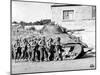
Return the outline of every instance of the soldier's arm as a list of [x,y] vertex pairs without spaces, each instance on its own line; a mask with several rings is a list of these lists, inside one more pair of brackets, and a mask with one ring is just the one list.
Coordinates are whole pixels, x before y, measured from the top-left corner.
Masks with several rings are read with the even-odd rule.
[[41,41],[39,41],[38,45],[41,45]]

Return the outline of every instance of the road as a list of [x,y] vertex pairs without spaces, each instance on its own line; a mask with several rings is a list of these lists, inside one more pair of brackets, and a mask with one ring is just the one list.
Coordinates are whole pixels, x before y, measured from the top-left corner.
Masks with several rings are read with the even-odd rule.
[[70,60],[57,61],[43,62],[22,62],[14,63],[16,62],[12,61],[12,72],[13,74],[20,73],[32,73],[41,72],[45,72],[50,71],[48,72],[53,71],[60,71],[67,70],[65,71],[74,70],[91,69],[95,69],[95,56],[88,56],[80,59]]

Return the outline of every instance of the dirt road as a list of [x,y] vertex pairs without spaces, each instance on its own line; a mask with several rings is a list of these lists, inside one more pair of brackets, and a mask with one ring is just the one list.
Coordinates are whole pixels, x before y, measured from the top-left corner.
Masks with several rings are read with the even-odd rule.
[[12,72],[13,74],[18,73],[31,73],[40,72],[55,71],[60,71],[67,70],[65,71],[74,70],[91,69],[95,69],[95,57],[93,56],[87,56],[89,57],[85,57],[80,59],[71,60],[57,61],[43,62],[21,62],[15,63],[13,60],[12,65]]

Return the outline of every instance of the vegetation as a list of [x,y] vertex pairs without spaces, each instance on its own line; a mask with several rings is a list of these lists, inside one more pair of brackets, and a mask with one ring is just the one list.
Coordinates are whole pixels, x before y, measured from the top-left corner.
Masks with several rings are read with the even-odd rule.
[[32,24],[34,25],[42,25],[49,24],[51,21],[51,19],[46,19],[38,21],[37,21]]
[[51,19],[45,19],[38,21],[34,22],[30,22],[20,21],[21,22],[14,21],[11,23],[15,24],[19,24],[23,26],[32,25],[42,25],[49,24],[51,21]]

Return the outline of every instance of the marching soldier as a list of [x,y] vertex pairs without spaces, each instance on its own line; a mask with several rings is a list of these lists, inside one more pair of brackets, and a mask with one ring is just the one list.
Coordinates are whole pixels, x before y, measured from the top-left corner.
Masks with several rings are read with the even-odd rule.
[[44,61],[45,58],[47,62],[48,60],[48,53],[46,48],[46,44],[45,37],[42,37],[39,43],[39,47],[40,55],[40,61]]
[[11,58],[14,59],[15,58],[14,55],[14,48],[12,43],[11,46]]
[[60,37],[59,36],[56,41],[55,48],[56,51],[55,56],[55,60],[59,60],[59,59],[63,60],[62,54],[63,50],[61,44],[60,40],[61,41]]
[[16,45],[17,43],[16,55],[15,59],[20,59],[21,58],[22,50],[21,52],[22,48],[20,45],[20,43],[18,39],[17,41]]
[[49,59],[50,61],[54,60],[54,56],[55,50],[54,52],[55,47],[53,43],[53,39],[51,37],[48,42],[48,49],[50,54],[49,55]]
[[27,59],[28,61],[28,42],[26,38],[23,40],[24,44],[24,48],[22,57],[23,59]]
[[14,45],[12,49],[12,55],[15,60],[18,59],[22,58],[23,59],[27,59],[27,61],[30,60],[30,61],[34,61],[39,60],[37,61],[42,61],[47,60],[45,61],[51,60],[49,61],[56,60],[60,60],[58,59],[63,60],[62,52],[65,50],[62,49],[61,42],[61,38],[59,37],[57,37],[55,44],[54,41],[51,37],[48,41],[48,45],[46,42],[46,41],[45,37],[40,38],[42,39],[36,38],[29,41],[27,41],[29,40],[25,38],[22,43],[21,39],[17,39],[15,44]]
[[32,55],[32,40],[31,40],[28,45],[28,60],[31,61]]
[[17,59],[16,56],[17,46],[18,48],[17,44],[16,42],[13,46],[13,52],[15,61]]
[[32,56],[32,60],[35,61],[38,59],[39,60],[40,60],[39,57],[40,54],[38,50],[39,46],[38,44],[38,40],[35,39],[33,42],[33,47]]

